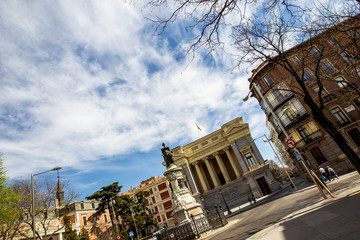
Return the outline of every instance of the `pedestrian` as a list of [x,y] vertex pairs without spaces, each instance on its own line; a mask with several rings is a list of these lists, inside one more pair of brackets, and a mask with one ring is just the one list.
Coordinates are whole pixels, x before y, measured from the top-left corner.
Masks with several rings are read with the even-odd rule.
[[252,198],[249,194],[248,196],[248,200],[251,206],[252,202]]
[[320,167],[319,170],[320,174],[326,178],[326,179],[330,181],[330,179],[328,175],[324,169],[325,168]]
[[[326,182],[325,184],[326,180],[326,177],[323,175],[320,176],[320,180],[327,188]],[[320,183],[321,188],[324,189],[324,188]]]
[[336,173],[333,169],[334,168],[332,168],[328,166],[327,167],[326,171],[329,176],[330,177],[334,179],[335,179],[335,176],[338,180],[338,175]]
[[253,193],[251,196],[251,197],[254,203],[256,203],[256,199]]

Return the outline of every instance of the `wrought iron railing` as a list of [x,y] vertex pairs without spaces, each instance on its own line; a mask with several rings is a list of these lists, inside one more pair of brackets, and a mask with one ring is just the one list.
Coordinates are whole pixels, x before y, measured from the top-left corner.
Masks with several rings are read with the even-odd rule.
[[311,134],[307,136],[296,142],[296,146],[299,148],[303,147],[312,142],[316,140],[317,139],[321,138],[323,135],[321,131],[319,130],[315,132],[314,132]]

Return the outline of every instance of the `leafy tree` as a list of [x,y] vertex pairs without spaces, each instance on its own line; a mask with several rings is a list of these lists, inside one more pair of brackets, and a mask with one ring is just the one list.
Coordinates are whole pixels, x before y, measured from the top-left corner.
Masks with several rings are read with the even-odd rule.
[[[340,23],[345,20],[351,18],[355,21],[359,21],[360,1],[350,0],[343,1],[342,9],[336,9],[326,6],[319,1],[314,1],[313,7],[300,6],[301,2],[292,1],[270,0],[261,1],[231,0],[220,1],[216,0],[173,0],[175,9],[169,17],[164,19],[158,18],[154,21],[158,23],[158,29],[161,33],[182,14],[192,21],[186,28],[197,34],[193,43],[188,50],[194,51],[203,46],[207,47],[211,53],[217,48],[224,46],[222,31],[226,25],[232,27],[232,38],[234,45],[238,51],[238,67],[249,68],[249,64],[259,64],[266,61],[272,66],[279,66],[291,76],[292,85],[296,84],[296,90],[292,90],[302,99],[309,109],[313,119],[329,134],[337,145],[360,173],[360,158],[348,144],[345,138],[324,113],[324,104],[322,97],[324,92],[323,83],[327,81],[335,81],[327,76],[322,75],[319,67],[323,56],[324,48],[320,49],[320,56],[315,63],[305,52],[300,60],[302,71],[297,71],[292,65],[287,52],[291,47],[307,40],[308,44],[321,42],[316,35],[330,29],[333,31],[347,34],[346,38],[352,40],[346,42],[347,46],[337,43],[338,54],[342,53],[350,62],[350,67],[345,69],[339,68],[343,71],[347,71],[348,76],[358,77],[359,46],[359,24],[346,25]],[[314,68],[316,80],[319,86],[318,97],[313,97],[310,93],[304,75],[306,67],[310,62]],[[359,95],[359,87],[352,85],[342,90],[345,96],[342,102]],[[149,0],[153,6],[163,6],[168,4],[168,0]],[[247,10],[247,6],[257,10],[256,14],[251,15]]]
[[71,218],[67,215],[66,215],[63,217],[65,229],[64,236],[65,240],[77,240],[78,238],[76,231],[72,229],[72,225],[70,219]]
[[83,227],[81,230],[80,237],[79,235],[79,240],[90,240],[90,237],[88,232],[86,228]]
[[11,231],[10,231],[13,226],[12,224],[19,218],[19,210],[17,207],[17,203],[20,201],[21,197],[13,191],[13,188],[8,185],[5,169],[4,171],[3,166],[3,160],[1,152],[0,154],[0,237],[6,239],[11,237]]

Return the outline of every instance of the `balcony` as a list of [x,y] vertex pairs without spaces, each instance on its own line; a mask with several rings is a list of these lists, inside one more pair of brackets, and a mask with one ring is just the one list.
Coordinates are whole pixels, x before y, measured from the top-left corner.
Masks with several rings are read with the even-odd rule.
[[296,146],[299,148],[305,147],[307,145],[322,137],[323,135],[321,131],[319,130],[315,132],[314,132],[311,134],[298,141],[297,140]]
[[273,110],[278,106],[283,103],[287,101],[293,96],[294,96],[294,93],[292,92],[288,92],[284,95],[280,95],[282,94],[276,96],[274,100],[270,101],[266,101]]
[[280,121],[285,128],[289,128],[293,125],[302,120],[306,118],[308,115],[307,111],[303,108],[297,110],[292,112],[292,114],[284,114],[284,115],[280,117]]

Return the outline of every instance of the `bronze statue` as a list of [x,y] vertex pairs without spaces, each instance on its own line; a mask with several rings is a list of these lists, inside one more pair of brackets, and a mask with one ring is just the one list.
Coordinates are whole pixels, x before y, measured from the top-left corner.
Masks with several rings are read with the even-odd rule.
[[163,148],[161,149],[163,158],[164,158],[166,165],[167,168],[168,166],[169,168],[170,164],[174,163],[173,156],[172,158],[172,153],[169,147],[164,145],[166,144],[164,143],[162,143]]

